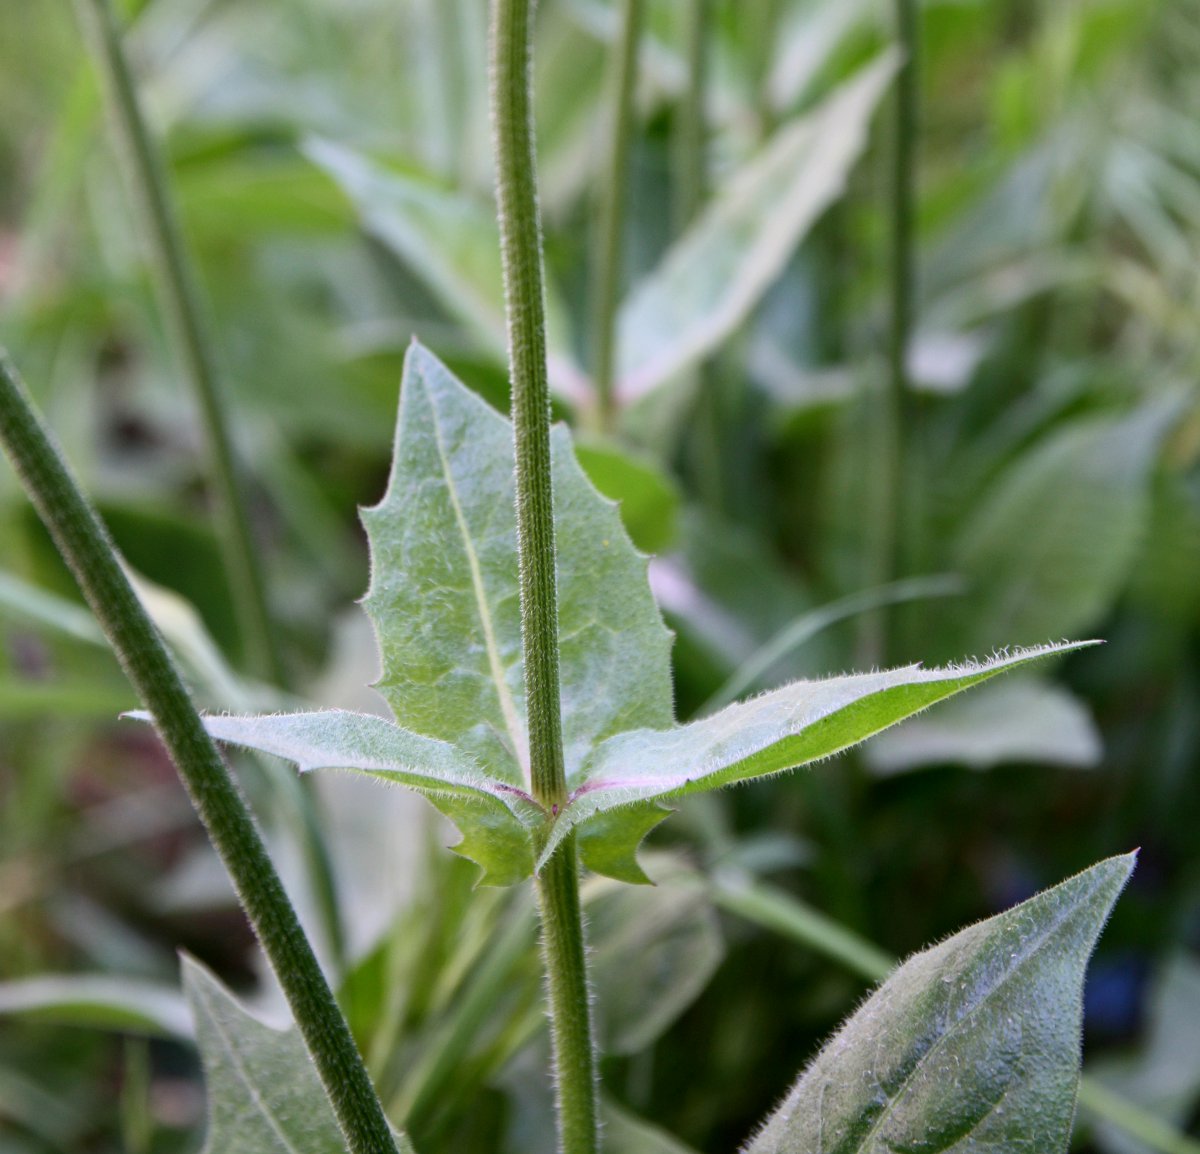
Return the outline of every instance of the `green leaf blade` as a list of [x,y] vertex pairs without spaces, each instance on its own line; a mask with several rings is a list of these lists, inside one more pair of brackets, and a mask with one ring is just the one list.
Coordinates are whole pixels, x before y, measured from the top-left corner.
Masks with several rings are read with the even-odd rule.
[[657,269],[641,282],[622,305],[619,317],[619,393],[626,403],[638,399],[697,362],[721,344],[742,322],[782,271],[805,234],[843,189],[850,170],[866,145],[870,119],[895,71],[898,58],[889,51],[843,85],[812,114],[779,130],[762,154],[746,166],[725,192],[668,253]]
[[[183,961],[184,989],[195,1019],[196,1036],[203,1060],[209,1099],[209,1122],[204,1154],[341,1154],[346,1149],[333,1112],[296,1029],[281,1031],[268,1027],[246,1012],[215,978],[198,963],[187,957]],[[412,1147],[404,1136],[395,1134],[397,1154],[413,1154]]]
[[558,560],[560,674],[566,772],[570,786],[579,785],[582,766],[597,744],[629,729],[669,726],[674,722],[673,691],[670,666],[672,635],[663,623],[647,579],[648,559],[632,546],[616,503],[600,495],[576,460],[569,431],[561,425],[552,432],[552,445]]
[[[384,671],[379,686],[403,726],[458,744],[479,761],[489,775],[526,790],[526,742],[513,481],[514,463],[510,423],[462,385],[426,349],[414,344],[406,361],[393,474],[383,502],[363,514],[372,546],[373,578],[366,604],[380,639]],[[576,462],[569,433],[560,426],[552,437],[558,564],[561,693],[568,779],[575,775],[593,745],[625,729],[670,724],[673,713],[669,660],[671,637],[661,621],[646,579],[647,559],[632,547],[616,506],[598,493]]]
[[506,420],[464,388],[426,349],[414,344],[406,358],[392,472],[384,499],[362,515],[371,545],[372,579],[364,604],[379,638],[383,675],[377,686],[402,726],[455,744],[480,761],[489,776],[527,790],[527,750],[520,657],[520,621],[516,576],[511,435]]
[[205,727],[214,738],[292,761],[303,773],[323,769],[349,770],[421,792],[458,827],[464,839],[452,849],[484,868],[484,884],[506,885],[519,881],[529,874],[532,857],[532,829],[539,825],[544,814],[525,793],[503,781],[488,778],[469,756],[447,742],[411,733],[384,719],[342,710],[244,717],[205,716]]
[[892,1154],[896,1151],[1002,1153],[1033,1147],[1047,1153],[1065,1150],[1073,1119],[1079,1068],[1083,977],[1088,958],[1113,905],[1133,869],[1134,855],[1109,859],[1010,910],[967,929],[902,964],[826,1046],[755,1138],[744,1149],[744,1154],[806,1154],[815,1149],[838,1154]]
[[875,673],[797,682],[726,708],[709,717],[673,729],[628,731],[602,744],[587,767],[583,783],[557,822],[539,860],[544,862],[566,833],[596,816],[625,806],[708,790],[790,769],[835,754],[939,701],[1014,667],[1079,646],[1061,645],[1026,650],[981,663],[941,669],[926,669],[916,666]]
[[955,548],[954,565],[975,591],[963,602],[961,635],[966,645],[1022,644],[1056,629],[1067,633],[1092,627],[1109,611],[1129,576],[1149,513],[1149,476],[1162,439],[1180,412],[1175,397],[1145,405],[1122,417],[1098,417],[1068,425],[1028,451],[1003,474],[964,527]]

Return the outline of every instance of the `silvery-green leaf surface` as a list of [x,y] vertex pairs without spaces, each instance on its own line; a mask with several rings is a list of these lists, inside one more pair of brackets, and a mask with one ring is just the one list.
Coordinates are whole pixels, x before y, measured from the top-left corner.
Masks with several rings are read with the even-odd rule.
[[[371,544],[372,578],[365,605],[379,635],[383,674],[378,686],[402,726],[453,743],[474,757],[489,777],[528,790],[527,746],[520,634],[512,432],[510,423],[459,382],[426,349],[414,344],[406,361],[392,474],[383,501],[363,514]],[[566,770],[573,777],[595,744],[623,730],[672,721],[669,640],[646,581],[646,559],[631,546],[615,504],[601,497],[575,462],[568,431],[558,426],[552,438],[555,503],[561,690]]]
[[212,715],[203,718],[208,732],[219,740],[288,759],[304,772],[320,769],[345,769],[420,791],[456,823],[464,839],[454,849],[483,867],[485,884],[511,884],[529,875],[530,830],[540,824],[541,812],[522,790],[485,775],[476,761],[450,743],[407,731],[383,718],[342,710],[244,717]]
[[664,816],[659,801],[786,770],[838,752],[954,693],[1017,665],[1069,647],[1043,647],[948,669],[911,668],[793,683],[685,726],[674,725],[669,657],[670,640],[650,591],[646,559],[631,545],[615,505],[601,496],[581,471],[564,427],[551,436],[557,543],[561,698],[568,804],[557,815],[544,814],[531,798],[521,647],[511,424],[460,383],[429,351],[414,343],[406,360],[392,473],[383,501],[363,514],[371,546],[372,578],[365,604],[380,642],[382,675],[377,685],[399,723],[343,712],[252,718],[208,718],[212,735],[291,759],[304,768],[351,768],[418,789],[459,826],[464,838],[454,849],[482,865],[487,883],[508,884],[539,868],[568,834],[577,830],[586,867],[626,881],[645,880],[635,856],[642,838]]
[[810,1065],[781,1105],[744,1149],[744,1154],[988,1154],[1062,1154],[1070,1137],[1079,1072],[1083,977],[1092,948],[1135,863],[1132,855],[1107,860],[1003,914],[974,925],[902,964],[847,1022]]
[[869,122],[895,71],[898,59],[890,51],[862,70],[809,115],[780,129],[761,155],[744,167],[656,268],[625,300],[619,313],[619,393],[627,401],[637,399],[700,360],[726,340],[780,275],[801,239],[842,190],[850,170],[866,145]]
[[[379,638],[383,672],[378,686],[400,724],[343,712],[252,718],[207,717],[212,735],[291,759],[304,768],[334,767],[361,770],[421,790],[458,825],[465,838],[455,849],[484,867],[485,881],[503,884],[529,875],[534,855],[532,828],[542,816],[530,796],[522,667],[511,424],[453,377],[428,351],[414,344],[406,361],[393,469],[386,496],[364,515],[372,550],[372,581],[365,603]],[[552,439],[557,528],[561,695],[567,773],[574,780],[597,743],[628,729],[670,726],[673,714],[669,661],[670,635],[663,625],[646,580],[646,560],[629,542],[616,505],[600,496],[577,465],[566,429],[557,428]],[[582,836],[581,853],[588,867],[632,880],[640,873],[632,855],[636,845],[662,814],[646,807],[599,840]]]
[[[184,987],[195,1018],[196,1036],[204,1066],[208,1099],[208,1127],[204,1154],[343,1154],[345,1145],[330,1104],[296,1029],[274,1030],[246,1012],[207,970],[187,957],[183,964]],[[404,1136],[395,1134],[397,1154],[414,1154],[411,1146]]]
[[573,791],[570,803],[560,814],[539,858],[539,868],[570,831],[599,815],[629,805],[682,796],[784,771],[835,754],[943,699],[1015,667],[1079,646],[1062,645],[1023,650],[983,662],[928,670],[916,665],[887,671],[794,682],[684,726],[626,732],[604,742],[570,783]]

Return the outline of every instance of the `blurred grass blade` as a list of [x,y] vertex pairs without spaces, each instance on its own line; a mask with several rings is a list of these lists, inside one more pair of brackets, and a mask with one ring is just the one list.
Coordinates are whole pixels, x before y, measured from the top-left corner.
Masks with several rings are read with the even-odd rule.
[[245,481],[234,442],[228,404],[217,367],[216,346],[203,311],[197,278],[189,259],[163,159],[147,125],[111,0],[77,0],[77,10],[88,34],[98,68],[104,76],[132,190],[142,210],[146,241],[154,262],[160,300],[197,403],[208,443],[210,479],[218,498],[222,542],[247,653],[257,672],[283,684],[283,671],[268,607],[268,593],[259,551],[252,532]]
[[618,328],[618,399],[629,404],[686,369],[702,361],[732,334],[779,276],[798,244],[826,207],[841,193],[851,168],[865,148],[870,119],[896,69],[896,56],[886,52],[835,92],[815,112],[780,129],[760,156],[747,165],[713,201],[649,276],[635,287],[620,309]]
[[885,606],[923,599],[958,595],[964,591],[963,581],[955,576],[947,575],[904,580],[852,594],[800,615],[738,667],[697,712],[701,715],[713,712],[744,695],[774,665],[829,627],[858,614]]
[[128,978],[106,975],[42,975],[36,977],[0,983],[0,1017],[21,1017],[62,1024],[183,1039],[192,1037],[191,1015],[177,987],[140,978]]
[[104,635],[91,612],[76,602],[39,588],[8,572],[0,572],[0,616],[11,615],[21,620],[47,628],[58,634],[96,646],[107,646]]

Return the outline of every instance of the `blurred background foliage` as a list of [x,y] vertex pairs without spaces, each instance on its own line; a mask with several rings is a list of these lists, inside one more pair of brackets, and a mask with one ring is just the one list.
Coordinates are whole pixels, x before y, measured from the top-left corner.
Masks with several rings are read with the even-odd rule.
[[[996,683],[813,770],[695,803],[651,842],[655,890],[587,885],[613,1149],[617,1151],[733,1150],[883,964],[1107,855],[1141,845],[1141,864],[1094,961],[1086,1013],[1087,1071],[1164,1122],[1200,1136],[1200,76],[1200,4],[1193,0],[929,0],[919,10],[916,295],[902,404],[887,401],[893,13],[881,0],[710,0],[698,106],[688,41],[693,0],[648,0],[638,60],[620,261],[615,419],[603,428],[590,397],[598,214],[607,183],[616,7],[601,0],[542,0],[538,32],[538,108],[555,390],[595,483],[622,505],[674,631],[679,717],[794,677],[911,660],[942,661],[1065,636],[1108,639],[1037,674]],[[265,685],[247,667],[214,532],[200,426],[163,326],[94,74],[68,3],[0,3],[0,328],[206,706],[243,711],[306,702],[373,709],[374,640],[358,606],[368,565],[356,511],[383,491],[404,348],[416,334],[494,404],[505,405],[502,308],[486,113],[485,0],[129,0],[120,8],[143,97],[159,134],[217,338],[289,684]],[[203,1094],[175,954],[186,948],[264,1011],[279,1004],[224,880],[153,737],[116,715],[136,703],[9,472],[0,473],[0,1152],[194,1150],[203,1125]],[[426,1153],[551,1150],[543,1031],[529,894],[480,890],[422,802],[343,778],[297,784],[286,766],[238,762],[390,1108]],[[1159,1150],[1083,1109],[1076,1144],[1106,1154]]]

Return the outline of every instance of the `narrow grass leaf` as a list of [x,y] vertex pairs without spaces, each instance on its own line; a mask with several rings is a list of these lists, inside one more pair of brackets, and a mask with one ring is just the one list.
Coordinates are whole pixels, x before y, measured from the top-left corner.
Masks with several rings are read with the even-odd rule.
[[177,988],[145,979],[112,975],[44,975],[0,983],[0,1017],[18,1017],[41,1021],[173,1038],[189,1038],[193,1032],[187,1007]]

